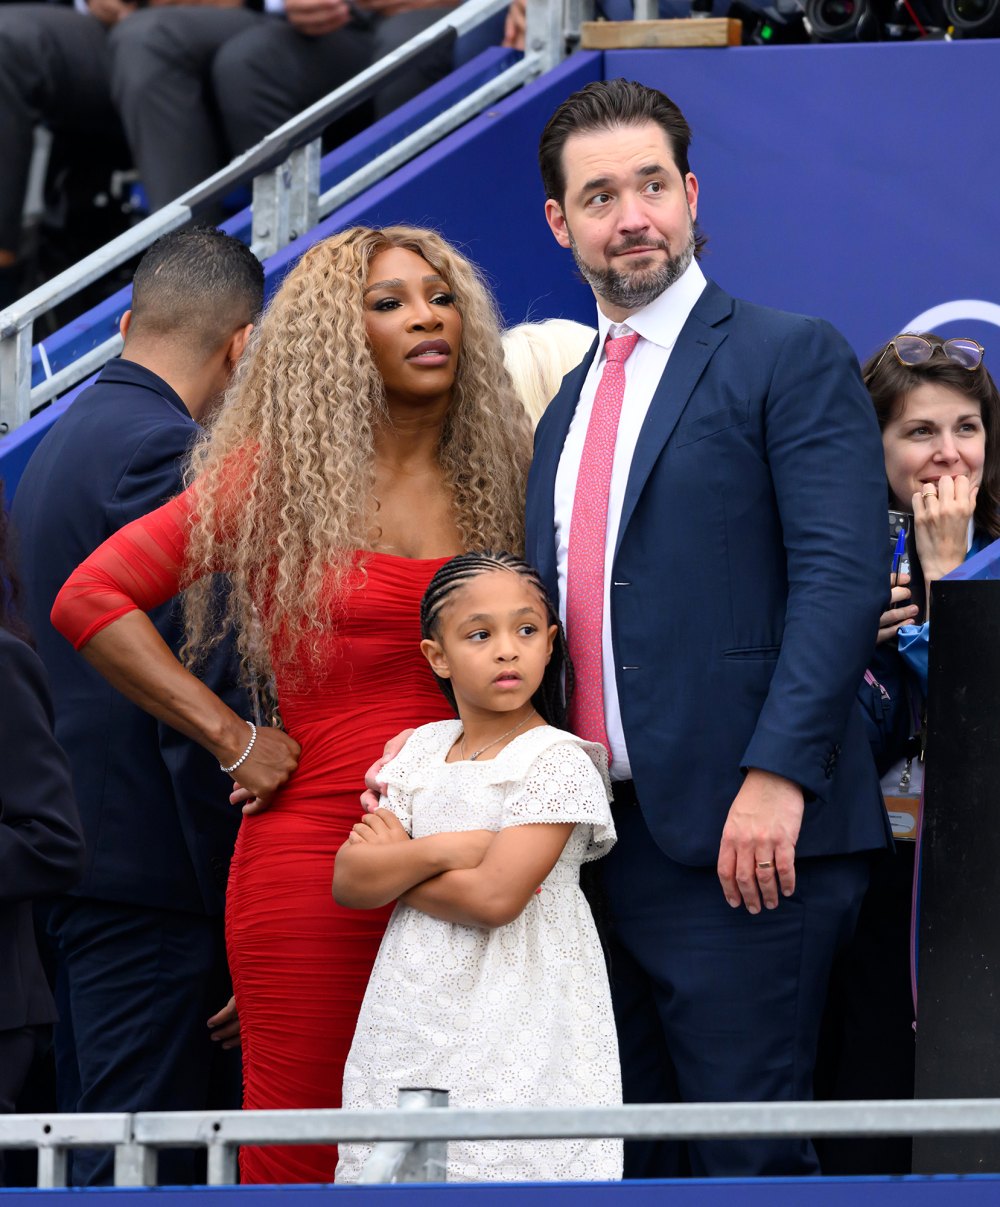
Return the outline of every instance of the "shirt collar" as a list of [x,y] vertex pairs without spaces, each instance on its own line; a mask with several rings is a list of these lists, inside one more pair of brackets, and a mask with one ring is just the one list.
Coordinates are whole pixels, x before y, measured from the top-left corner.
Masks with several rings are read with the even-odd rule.
[[615,337],[632,332],[668,351],[672,349],[685,323],[707,284],[707,280],[696,260],[692,259],[691,263],[678,280],[644,307],[632,315],[622,324],[614,324],[598,306],[599,361],[603,355],[603,350],[609,331],[613,331]]
[[119,357],[115,357],[108,361],[101,372],[99,380],[103,383],[113,383],[148,389],[156,393],[188,419],[193,419],[180,396],[166,381],[146,367],[130,360]]

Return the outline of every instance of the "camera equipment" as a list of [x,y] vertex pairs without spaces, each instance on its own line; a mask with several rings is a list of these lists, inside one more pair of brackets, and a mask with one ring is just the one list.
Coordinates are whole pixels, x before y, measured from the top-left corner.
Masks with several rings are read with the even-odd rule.
[[[815,41],[831,43],[882,40],[904,40],[927,37],[944,37],[949,24],[953,23],[946,17],[940,0],[803,0],[805,26]],[[1000,5],[1000,0],[946,0],[958,4]]]
[[874,40],[878,38],[879,25],[871,6],[870,0],[806,0],[804,7],[804,23],[816,42],[848,42]]
[[944,0],[944,14],[949,24],[954,27],[955,34],[963,38],[973,38],[990,37],[1000,34],[1000,0]]
[[809,42],[809,37],[805,29],[803,14],[798,0],[777,0],[776,5],[761,9],[756,8],[742,0],[734,0],[726,16],[740,21],[742,26],[742,45],[777,45]]

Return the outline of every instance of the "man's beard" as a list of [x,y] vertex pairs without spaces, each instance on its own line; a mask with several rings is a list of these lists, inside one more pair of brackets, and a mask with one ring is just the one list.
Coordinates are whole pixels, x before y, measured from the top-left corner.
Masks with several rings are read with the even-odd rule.
[[585,262],[580,254],[572,232],[568,230],[571,250],[578,270],[597,295],[612,305],[625,310],[635,311],[647,305],[678,280],[691,264],[696,246],[692,221],[689,225],[687,243],[676,257],[670,257],[668,243],[661,239],[654,241],[639,237],[628,237],[609,251],[613,256],[639,246],[663,250],[669,254],[666,261],[649,268],[638,268],[627,274],[610,267],[599,268]]

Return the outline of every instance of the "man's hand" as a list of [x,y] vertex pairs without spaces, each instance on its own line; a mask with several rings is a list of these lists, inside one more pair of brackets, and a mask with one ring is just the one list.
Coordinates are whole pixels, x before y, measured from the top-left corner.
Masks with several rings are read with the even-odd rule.
[[298,765],[300,745],[280,729],[258,725],[256,739],[250,754],[238,770],[239,781],[234,781],[234,790],[229,799],[233,805],[242,805],[242,813],[247,816],[262,812],[268,807],[277,791],[286,783]]
[[415,731],[411,728],[400,732],[386,743],[381,757],[367,771],[365,777],[366,790],[361,797],[361,805],[364,813],[372,813],[380,808],[380,797],[384,794],[386,785],[379,778],[382,768],[400,753],[409,738]]
[[210,1037],[213,1042],[220,1042],[225,1050],[240,1046],[241,1041],[239,1015],[236,1008],[235,997],[231,997],[226,1005],[222,1009],[207,1020],[207,1024],[212,1032]]
[[526,0],[512,0],[506,15],[502,46],[523,52],[525,48],[526,13]]
[[88,10],[94,17],[104,25],[110,27],[114,25],[121,19],[135,11],[135,4],[125,2],[125,0],[88,0]]
[[909,589],[910,576],[902,572],[896,576],[897,584],[891,588],[891,597],[890,608],[881,615],[876,641],[878,645],[896,637],[900,625],[912,622],[920,609],[910,603],[911,593]]
[[347,0],[286,0],[285,15],[290,24],[302,34],[312,37],[316,37],[331,33],[344,26],[351,20],[351,14]]
[[778,905],[779,891],[787,897],[795,891],[794,855],[804,809],[803,792],[797,784],[773,773],[751,768],[747,773],[742,787],[732,805],[723,832],[717,870],[727,902],[736,909],[744,902],[751,915],[760,912],[762,896],[765,908],[772,909]]

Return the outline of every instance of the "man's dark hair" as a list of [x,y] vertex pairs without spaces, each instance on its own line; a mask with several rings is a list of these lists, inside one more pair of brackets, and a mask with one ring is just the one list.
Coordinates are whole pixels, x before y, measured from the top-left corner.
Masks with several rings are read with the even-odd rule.
[[150,247],[140,261],[133,280],[131,337],[183,337],[191,339],[196,350],[207,354],[217,348],[239,328],[255,321],[263,305],[264,279],[263,266],[244,243],[212,227],[197,227],[164,235]]
[[568,138],[575,134],[653,123],[662,128],[682,178],[689,172],[688,151],[691,140],[691,130],[680,108],[661,92],[636,82],[619,78],[614,80],[594,82],[574,93],[558,107],[543,131],[539,147],[539,163],[546,196],[563,206],[566,186],[563,158],[563,149]]

